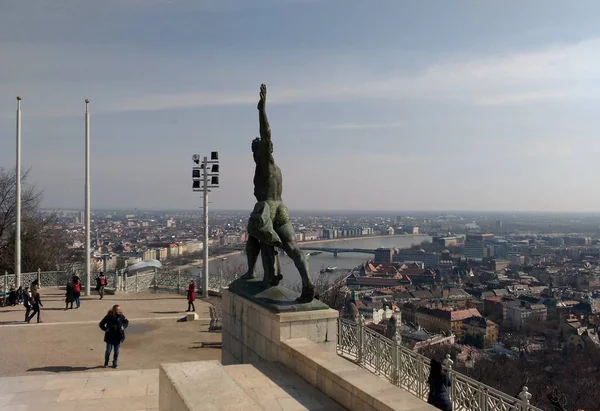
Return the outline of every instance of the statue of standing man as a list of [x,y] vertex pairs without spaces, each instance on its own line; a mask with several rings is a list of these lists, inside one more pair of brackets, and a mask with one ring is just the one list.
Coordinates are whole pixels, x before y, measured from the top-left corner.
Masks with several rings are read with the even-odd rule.
[[254,186],[254,192],[257,202],[249,219],[248,228],[249,237],[246,246],[246,252],[248,260],[248,271],[242,278],[249,279],[255,278],[254,267],[261,252],[265,274],[264,282],[267,287],[277,285],[282,278],[279,265],[277,248],[281,248],[293,260],[302,280],[302,292],[296,302],[303,303],[312,301],[314,297],[314,288],[309,275],[309,269],[305,254],[296,245],[294,230],[290,220],[288,210],[282,201],[282,174],[280,169],[275,163],[273,155],[273,146],[271,138],[271,132],[266,113],[266,85],[262,84],[260,90],[260,98],[258,104],[260,132],[260,138],[253,139],[252,150],[255,163]]

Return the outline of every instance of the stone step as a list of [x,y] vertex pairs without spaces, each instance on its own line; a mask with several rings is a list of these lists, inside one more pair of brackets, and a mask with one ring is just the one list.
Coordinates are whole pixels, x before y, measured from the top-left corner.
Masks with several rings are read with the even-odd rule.
[[115,411],[136,410],[158,411],[158,381],[159,369],[152,370],[141,370],[78,372],[59,372],[34,375],[0,378],[0,411],[18,410],[25,411],[44,410],[55,411],[88,410],[92,411],[111,410]]
[[262,409],[234,380],[225,370],[221,363],[217,361],[201,361],[169,364],[162,364],[159,377],[159,411],[216,411],[220,410],[243,411],[258,411]]
[[244,391],[252,399],[264,410],[282,411],[287,410],[341,411],[345,409],[302,379],[292,371],[279,363],[260,363],[255,365],[248,364],[230,365],[224,367],[225,371]]

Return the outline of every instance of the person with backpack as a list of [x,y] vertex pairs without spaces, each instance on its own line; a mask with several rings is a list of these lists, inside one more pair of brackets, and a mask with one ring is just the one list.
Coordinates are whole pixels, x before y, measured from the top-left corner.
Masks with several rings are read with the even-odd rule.
[[80,280],[79,275],[75,274],[72,279],[73,283],[74,296],[76,307],[76,309],[80,308],[81,283]]
[[111,352],[114,351],[112,367],[116,369],[118,366],[118,361],[120,348],[120,344],[125,340],[125,329],[129,326],[129,321],[124,315],[119,305],[114,305],[112,308],[102,320],[99,324],[99,326],[104,332],[104,341],[106,344],[104,367],[108,367]]
[[104,291],[106,284],[106,279],[102,271],[99,275],[96,279],[96,290],[98,293],[100,297],[100,299],[103,299],[104,295]]
[[29,291],[29,287],[25,287],[23,291],[23,303],[26,310],[25,316],[25,320],[23,321],[27,322],[32,309],[32,295]]

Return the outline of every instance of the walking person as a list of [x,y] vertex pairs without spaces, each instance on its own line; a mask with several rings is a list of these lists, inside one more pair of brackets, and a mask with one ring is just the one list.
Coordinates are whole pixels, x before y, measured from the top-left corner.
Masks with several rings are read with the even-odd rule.
[[32,309],[32,295],[29,291],[29,287],[25,287],[23,291],[23,303],[26,310],[25,316],[25,320],[23,321],[27,322]]
[[104,296],[104,291],[106,284],[106,279],[102,271],[99,275],[96,279],[96,290],[97,290],[101,300]]
[[79,309],[80,307],[81,283],[78,275],[76,274],[75,274],[72,279],[73,282],[74,296],[76,307],[76,309]]
[[196,285],[194,280],[191,280],[188,288],[187,293],[188,308],[185,312],[191,312],[191,311],[195,312],[195,309],[194,302],[196,298]]
[[448,391],[451,386],[451,381],[449,376],[446,371],[443,371],[441,362],[431,358],[430,367],[430,372],[428,380],[429,388],[429,394],[427,402],[430,404],[443,411],[452,411],[452,405]]
[[114,350],[112,366],[115,370],[118,366],[118,361],[120,348],[120,344],[125,340],[125,330],[128,326],[129,322],[122,312],[119,305],[114,305],[112,308],[102,320],[99,324],[100,328],[105,332],[104,341],[106,344],[104,367],[108,367],[111,352]]
[[31,319],[37,314],[37,323],[41,323],[41,309],[43,305],[41,301],[41,297],[38,288],[36,287],[32,292],[32,311],[30,315],[25,322],[30,323]]
[[75,302],[75,294],[74,285],[72,281],[73,280],[69,280],[66,286],[65,303],[66,303],[65,308],[65,310],[69,309],[73,309],[73,302]]

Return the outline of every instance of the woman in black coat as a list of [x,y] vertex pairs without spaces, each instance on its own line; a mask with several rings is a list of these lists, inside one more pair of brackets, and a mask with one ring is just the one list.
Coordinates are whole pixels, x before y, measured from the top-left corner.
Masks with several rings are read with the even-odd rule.
[[442,364],[438,361],[434,359],[431,359],[430,368],[430,372],[428,380],[429,385],[429,389],[428,403],[443,411],[452,411],[452,405],[448,391],[451,386],[451,381],[448,375],[442,368]]
[[129,322],[122,312],[119,305],[114,305],[112,309],[107,314],[99,324],[100,328],[105,332],[104,341],[106,344],[104,367],[108,367],[111,352],[114,348],[113,364],[113,368],[117,368],[117,364],[119,355],[120,344],[125,340],[125,330],[128,326]]
[[[66,291],[66,300],[65,298],[66,305],[65,310],[74,308],[73,307],[73,303],[75,300],[75,296],[74,287],[72,281],[67,282]],[[70,303],[70,308],[69,306]]]

